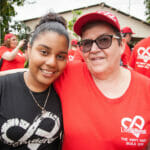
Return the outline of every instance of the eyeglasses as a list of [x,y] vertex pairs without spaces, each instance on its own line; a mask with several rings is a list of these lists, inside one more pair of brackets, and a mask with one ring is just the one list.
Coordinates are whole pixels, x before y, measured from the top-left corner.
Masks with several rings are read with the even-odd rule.
[[95,42],[98,47],[98,48],[102,49],[106,49],[110,47],[112,43],[112,38],[119,39],[120,39],[120,37],[113,35],[102,35],[98,36],[95,40],[87,39],[83,40],[79,42],[78,43],[78,44],[81,49],[81,51],[83,51],[85,53],[91,51],[92,46],[94,42]]

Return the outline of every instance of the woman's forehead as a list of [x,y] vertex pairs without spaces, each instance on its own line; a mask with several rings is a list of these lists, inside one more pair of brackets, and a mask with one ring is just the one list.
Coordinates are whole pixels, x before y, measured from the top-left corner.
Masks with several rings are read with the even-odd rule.
[[96,24],[89,27],[90,28],[85,28],[87,29],[83,31],[85,32],[82,32],[82,39],[89,37],[92,37],[96,35],[109,34],[113,34],[114,33],[112,28],[109,24],[101,23],[100,24]]
[[67,40],[65,36],[57,33],[58,32],[47,32],[44,34],[39,34],[37,38],[35,39],[33,43],[33,47],[36,47],[41,45],[45,45],[45,46],[58,49],[59,48],[66,48],[64,49],[68,48],[68,44]]

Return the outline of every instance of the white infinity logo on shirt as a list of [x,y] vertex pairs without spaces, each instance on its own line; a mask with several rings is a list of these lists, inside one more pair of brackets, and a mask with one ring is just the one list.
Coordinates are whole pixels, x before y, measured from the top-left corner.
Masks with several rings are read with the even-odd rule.
[[137,51],[138,55],[138,58],[145,60],[143,61],[146,62],[149,60],[150,60],[150,47],[145,48],[143,47],[139,47]]
[[[23,143],[23,142],[28,140],[33,134],[49,139],[50,139],[51,142],[55,140],[56,139],[52,137],[59,131],[60,125],[60,121],[58,117],[50,112],[46,112],[40,116],[36,119],[34,120],[33,124],[31,124],[26,121],[22,119],[19,120],[18,118],[10,119],[2,125],[1,131],[2,135],[1,135],[5,142],[12,144],[19,143]],[[23,136],[16,142],[8,137],[7,134],[7,132],[10,128],[14,127],[18,127],[16,126],[23,128],[25,130],[27,130]],[[48,118],[54,120],[54,124],[55,122],[53,129],[49,132],[39,128],[38,127],[43,120],[45,119]],[[29,143],[27,147],[32,150],[37,150],[38,148],[42,143]]]
[[[145,130],[142,130],[145,123],[144,119],[140,116],[135,116],[133,119],[129,118],[123,118],[121,121],[122,126],[126,129],[128,129],[128,132],[133,134],[134,135],[138,138],[142,132]],[[125,124],[129,122],[130,122],[130,125],[129,126]]]

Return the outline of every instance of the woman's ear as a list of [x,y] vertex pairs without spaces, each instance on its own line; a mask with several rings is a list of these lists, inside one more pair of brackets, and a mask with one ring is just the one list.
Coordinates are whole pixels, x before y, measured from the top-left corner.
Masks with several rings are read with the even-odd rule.
[[124,37],[121,41],[120,45],[121,49],[121,55],[122,55],[125,49],[125,45],[126,43]]

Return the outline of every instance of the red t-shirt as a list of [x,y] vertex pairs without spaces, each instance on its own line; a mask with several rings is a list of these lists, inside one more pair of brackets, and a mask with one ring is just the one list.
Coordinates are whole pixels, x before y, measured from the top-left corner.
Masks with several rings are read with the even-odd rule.
[[74,50],[70,49],[68,52],[68,61],[73,61],[84,62],[84,60],[81,52],[80,49]]
[[75,50],[69,49],[68,54],[68,61],[73,61],[74,59]]
[[135,46],[132,53],[130,61],[130,65],[134,70],[147,76],[148,77],[150,77],[150,37],[147,38],[142,40],[138,43]]
[[[2,68],[1,66],[0,71],[2,71],[12,69],[20,68],[24,68],[25,58],[25,57],[22,51],[20,50],[19,50],[16,56],[12,61],[8,61],[4,59],[3,58]],[[0,59],[1,57],[4,53],[8,51],[11,52],[13,49],[5,47],[6,46],[1,46],[0,49]]]
[[128,45],[127,44],[126,42],[124,51],[121,57],[121,59],[123,63],[124,67],[125,66],[129,65],[130,55],[131,57],[131,51]]
[[81,62],[85,62],[84,61],[82,54],[82,51],[81,53],[80,49],[78,49],[75,54],[74,56],[74,60]]
[[61,76],[55,83],[55,88],[61,99],[63,113],[64,129],[64,133],[63,150],[124,150],[146,150],[146,146],[149,141],[150,137],[150,80],[146,77],[132,71],[131,76],[131,82],[129,87],[123,96],[119,98],[114,99],[110,99],[104,96],[99,90],[96,86],[85,64],[83,63],[75,64],[75,63],[67,66],[64,72]]

